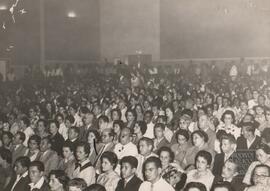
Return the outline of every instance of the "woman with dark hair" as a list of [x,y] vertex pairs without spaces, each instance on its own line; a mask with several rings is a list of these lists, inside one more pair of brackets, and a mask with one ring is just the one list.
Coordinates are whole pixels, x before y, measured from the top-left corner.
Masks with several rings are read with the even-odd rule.
[[204,131],[200,130],[195,130],[191,135],[192,142],[193,146],[188,149],[187,150],[186,154],[183,161],[183,168],[187,169],[195,165],[195,157],[199,151],[204,150],[209,151],[212,155],[213,158],[214,156],[214,152],[210,147],[209,149],[208,142],[208,136]]
[[136,146],[137,145],[139,141],[143,136],[145,133],[147,129],[147,125],[146,122],[142,121],[138,121],[135,123],[134,130],[134,135],[133,142]]
[[235,116],[234,112],[230,110],[226,110],[222,115],[221,119],[222,123],[219,124],[217,128],[217,133],[220,130],[224,130],[227,134],[231,134],[234,135],[234,136],[236,140],[239,136],[240,138],[241,132],[241,128],[238,128],[235,124]]
[[10,150],[3,148],[1,148],[0,151],[0,188],[4,190],[8,185],[9,184],[14,173],[13,169],[12,168],[12,154]]
[[127,121],[126,126],[129,128],[133,129],[135,125],[135,123],[137,119],[137,115],[135,111],[131,109],[128,109],[125,114]]
[[115,191],[115,190],[120,179],[119,175],[114,171],[117,165],[118,161],[117,155],[115,153],[108,151],[107,151],[103,153],[101,157],[101,165],[102,171],[103,173],[99,175],[97,179],[97,183],[103,185],[106,189],[108,191]]
[[50,190],[53,191],[68,191],[67,185],[69,180],[69,178],[65,173],[64,171],[60,170],[52,170],[49,174],[49,182]]
[[191,182],[189,183],[185,186],[184,191],[207,191],[207,190],[204,184],[196,182]]
[[89,159],[92,164],[94,164],[96,158],[99,152],[102,147],[102,144],[100,144],[100,135],[98,131],[94,129],[90,129],[87,134],[87,140],[90,146],[90,150]]
[[124,122],[121,120],[117,120],[113,122],[113,130],[115,134],[114,138],[114,142],[116,145],[119,141],[119,139],[121,131],[124,127]]
[[192,170],[187,173],[187,178],[186,183],[193,182],[197,182],[201,183],[205,185],[208,191],[211,189],[214,180],[214,176],[211,171],[210,168],[212,161],[212,154],[204,150],[202,150],[198,152],[195,158],[195,169]]
[[73,177],[73,173],[75,169],[76,160],[74,154],[74,149],[75,151],[74,145],[70,142],[65,142],[62,148],[63,153],[63,157],[59,162],[58,168],[59,170],[63,170],[67,175],[71,180]]
[[30,158],[30,162],[31,161],[39,160],[39,159],[41,155],[40,147],[41,139],[38,135],[33,135],[29,138],[28,143],[28,149],[26,153],[26,156]]
[[141,104],[136,104],[135,109],[135,110],[137,117],[137,121],[142,121],[144,116],[144,112],[142,107]]
[[88,187],[83,191],[106,191],[105,187],[99,184],[92,184],[92,185]]
[[187,150],[188,149],[192,146],[191,145],[189,142],[190,136],[188,131],[187,130],[179,129],[176,133],[175,135],[176,139],[176,143],[171,146],[171,148],[175,155],[175,159],[180,166],[184,165],[182,164],[186,154]]

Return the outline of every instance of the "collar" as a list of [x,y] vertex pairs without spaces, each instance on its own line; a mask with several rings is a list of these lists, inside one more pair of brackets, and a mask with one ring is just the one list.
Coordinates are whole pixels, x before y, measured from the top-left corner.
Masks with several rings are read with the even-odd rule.
[[128,183],[135,175],[133,174],[132,176],[127,179],[123,180],[126,182],[124,183]]
[[25,178],[28,174],[28,171],[25,172],[25,173],[20,176],[23,177]]
[[81,162],[78,163],[81,164],[82,167],[86,164],[90,162],[91,161],[87,158],[85,161]]
[[39,181],[35,184],[34,183],[30,183],[29,185],[31,188],[31,190],[36,189],[34,188],[40,189],[45,181],[44,177],[41,177]]
[[77,138],[75,138],[69,141],[73,142],[71,143],[74,143],[75,142]]

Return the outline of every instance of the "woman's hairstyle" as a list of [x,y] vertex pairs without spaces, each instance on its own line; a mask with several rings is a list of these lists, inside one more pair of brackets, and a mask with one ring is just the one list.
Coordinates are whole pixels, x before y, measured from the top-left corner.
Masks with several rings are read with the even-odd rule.
[[215,191],[216,188],[226,188],[227,190],[228,191],[237,191],[235,190],[234,189],[231,184],[232,183],[230,183],[226,181],[222,182],[218,182],[213,185],[211,189],[211,191]]
[[[199,135],[202,139],[203,138],[205,143],[207,143],[209,139],[208,136],[204,131],[200,130],[198,130],[194,131],[191,135],[192,141],[193,143],[193,138],[195,134]],[[194,146],[194,143],[193,144]]]
[[113,114],[115,111],[118,115],[120,120],[122,116],[121,110],[120,112],[120,109],[116,108],[115,108],[111,110],[111,119]]
[[37,135],[32,135],[28,140],[28,146],[31,140],[34,140],[38,145],[39,147],[41,142],[41,137]]
[[12,155],[11,151],[5,148],[1,148],[3,149],[0,149],[0,157],[4,160],[9,164],[13,163],[12,162]]
[[208,165],[211,165],[212,161],[212,154],[211,156],[210,152],[203,150],[199,151],[196,155],[195,160],[195,164],[199,157],[200,157],[204,158],[207,162]]
[[137,121],[136,124],[138,124],[139,127],[141,132],[142,132],[142,135],[144,135],[147,129],[147,125],[145,121]]
[[200,191],[207,191],[206,186],[204,184],[197,182],[189,182],[184,189],[184,191],[190,191],[192,187],[193,188],[196,188]]
[[172,163],[174,161],[174,157],[175,157],[174,153],[171,149],[171,148],[164,146],[165,147],[161,147],[158,151],[158,153],[157,153],[160,158],[161,152],[168,152],[169,153],[170,161],[168,162]]
[[186,141],[188,141],[190,137],[189,134],[189,132],[188,131],[183,129],[179,129],[176,133],[176,136],[175,136],[178,143],[178,136],[181,135],[185,137],[186,139]]
[[114,170],[116,168],[118,161],[117,155],[113,152],[109,151],[107,151],[105,152],[101,155],[101,162],[104,158],[108,159],[108,160],[112,165]]
[[93,184],[91,185],[85,189],[83,190],[86,191],[106,191],[105,187],[99,184]]
[[113,126],[117,124],[118,125],[119,125],[121,131],[125,126],[125,125],[123,121],[121,120],[117,120],[113,122]]
[[225,115],[231,115],[232,119],[232,124],[236,123],[235,122],[235,116],[234,112],[230,110],[226,110],[222,115],[221,120],[224,124]]
[[49,174],[49,176],[50,178],[53,174],[57,180],[58,178],[58,181],[62,184],[64,188],[67,187],[68,181],[69,183],[69,178],[65,173],[63,170],[51,170]]
[[270,147],[266,144],[260,144],[256,149],[256,150],[260,150],[265,151],[263,152],[269,155],[270,155]]
[[134,121],[138,120],[137,119],[137,114],[135,110],[131,109],[127,109],[126,113],[125,114],[126,119],[128,114],[128,113],[132,113],[132,114],[134,117]]
[[96,143],[99,143],[101,141],[101,137],[99,132],[95,129],[90,129],[87,133],[87,138],[91,132],[92,133],[95,135]]
[[68,182],[68,186],[69,188],[71,187],[75,187],[80,189],[83,190],[87,187],[87,184],[84,179],[80,178],[75,178],[73,179]]

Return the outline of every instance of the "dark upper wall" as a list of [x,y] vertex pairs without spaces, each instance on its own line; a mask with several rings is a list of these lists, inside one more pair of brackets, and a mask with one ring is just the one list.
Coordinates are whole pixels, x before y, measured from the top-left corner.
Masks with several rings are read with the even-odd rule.
[[161,28],[160,34],[161,40],[161,59],[168,59],[193,58],[204,58],[219,57],[223,58],[238,57],[252,57],[269,56],[270,52],[270,0],[227,0],[223,1],[211,0],[160,0],[161,6],[160,18]]

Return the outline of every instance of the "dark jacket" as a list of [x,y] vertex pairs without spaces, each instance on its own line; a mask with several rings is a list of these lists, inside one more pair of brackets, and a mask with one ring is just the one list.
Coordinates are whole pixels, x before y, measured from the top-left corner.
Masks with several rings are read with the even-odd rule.
[[[22,177],[17,183],[13,189],[13,191],[22,191],[27,190],[31,181],[30,180],[29,176],[27,175],[26,177]],[[13,176],[11,181],[5,190],[6,191],[10,191],[15,183],[16,179],[16,174],[13,175],[15,176]]]
[[254,141],[251,145],[249,149],[247,145],[247,140],[242,136],[238,138],[237,141],[237,150],[248,150],[255,151],[258,146],[259,146],[261,142],[261,138],[257,136],[256,137]]
[[120,179],[117,186],[115,191],[138,191],[140,186],[142,182],[141,178],[140,180],[135,174],[129,182],[128,181],[125,187],[124,184],[124,179]]
[[[224,153],[218,153],[220,154],[216,154],[214,159],[213,170],[212,169],[213,175],[217,176],[221,176],[222,172],[222,169],[225,163],[224,159],[225,155]],[[235,153],[234,153],[228,158],[231,159],[232,159],[232,158]]]
[[52,145],[52,150],[56,151],[59,156],[62,156],[62,149],[64,142],[64,137],[63,139],[62,135],[57,132],[55,136],[50,136],[51,141]]

